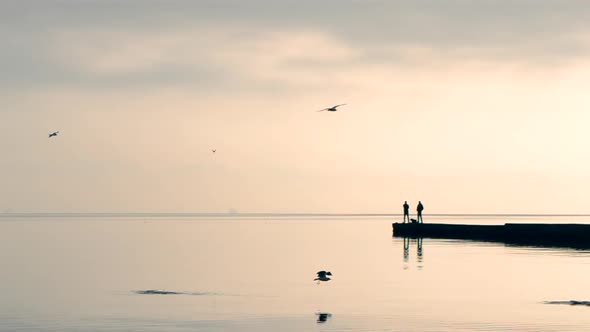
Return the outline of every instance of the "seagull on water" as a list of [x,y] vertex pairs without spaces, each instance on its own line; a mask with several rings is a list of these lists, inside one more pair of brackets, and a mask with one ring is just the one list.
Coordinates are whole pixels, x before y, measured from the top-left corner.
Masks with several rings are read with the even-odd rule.
[[55,132],[50,133],[48,137],[49,138],[57,136],[59,133],[59,131],[55,131]]
[[318,316],[316,323],[323,323],[327,322],[327,321],[331,316],[331,314],[329,313],[325,313],[319,312],[315,314]]
[[332,279],[327,276],[332,276],[332,273],[328,271],[323,271],[323,270],[316,273],[317,274],[317,278],[314,279],[315,282],[316,280],[318,284],[322,281],[328,281]]
[[339,104],[337,105],[323,109],[318,111],[319,112],[325,111],[329,111],[333,112],[337,111],[337,108],[341,106],[345,105],[347,104]]

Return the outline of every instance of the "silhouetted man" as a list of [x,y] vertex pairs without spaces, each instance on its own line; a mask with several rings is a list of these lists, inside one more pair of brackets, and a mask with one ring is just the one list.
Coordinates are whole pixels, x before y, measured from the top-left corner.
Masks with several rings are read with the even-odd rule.
[[406,200],[403,205],[404,216],[403,223],[406,223],[406,218],[409,224],[410,221],[409,210],[409,206]]
[[417,219],[418,223],[423,223],[422,212],[424,208],[420,200],[417,206]]

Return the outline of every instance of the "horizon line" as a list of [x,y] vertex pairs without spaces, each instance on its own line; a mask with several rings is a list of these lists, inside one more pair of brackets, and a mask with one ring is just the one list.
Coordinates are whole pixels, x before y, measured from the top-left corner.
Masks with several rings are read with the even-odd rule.
[[[0,218],[13,217],[118,217],[202,217],[402,217],[404,213],[280,213],[258,212],[248,212],[244,213],[236,212],[1,212]],[[561,214],[557,213],[542,214],[538,213],[433,213],[429,214],[423,214],[424,216],[439,217],[590,217],[590,213]]]

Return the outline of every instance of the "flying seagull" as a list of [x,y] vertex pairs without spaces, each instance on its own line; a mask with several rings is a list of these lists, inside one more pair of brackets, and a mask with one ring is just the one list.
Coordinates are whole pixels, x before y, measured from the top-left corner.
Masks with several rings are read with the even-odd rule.
[[317,272],[317,278],[314,279],[315,282],[316,280],[318,284],[322,281],[328,281],[332,279],[327,276],[331,276],[332,274],[331,272],[322,270],[322,271]]
[[323,109],[318,111],[318,112],[325,111],[329,111],[334,112],[338,110],[336,109],[340,106],[347,105],[345,104],[339,104],[337,105]]
[[55,131],[55,132],[50,133],[48,137],[49,138],[54,137],[58,135],[59,131]]

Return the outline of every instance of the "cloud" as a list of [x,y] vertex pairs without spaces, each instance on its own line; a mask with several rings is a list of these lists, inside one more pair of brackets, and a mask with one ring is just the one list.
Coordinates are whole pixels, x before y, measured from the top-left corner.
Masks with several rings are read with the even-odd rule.
[[356,51],[327,34],[313,31],[282,31],[262,32],[242,27],[204,26],[193,26],[163,33],[159,32],[127,31],[103,29],[84,31],[64,31],[55,36],[51,52],[57,61],[64,67],[71,66],[84,73],[98,75],[122,75],[145,72],[156,72],[176,66],[188,70],[212,67],[232,73],[263,77],[289,66],[329,66],[339,63],[347,63],[356,56]]
[[218,89],[262,85],[273,83],[278,85],[301,84],[321,85],[328,77],[332,83],[352,81],[344,77],[370,72],[420,71],[429,68],[449,67],[468,64],[501,66],[516,64],[525,67],[563,66],[575,61],[583,61],[590,51],[590,31],[585,23],[589,16],[578,9],[585,4],[579,1],[562,2],[521,0],[517,1],[424,1],[413,3],[394,1],[302,1],[278,3],[259,0],[246,3],[235,1],[214,2],[206,1],[129,1],[63,2],[57,5],[40,2],[5,2],[0,4],[2,23],[0,38],[4,51],[0,58],[0,86],[54,85],[97,86],[119,88],[126,86],[165,85],[189,85]]

